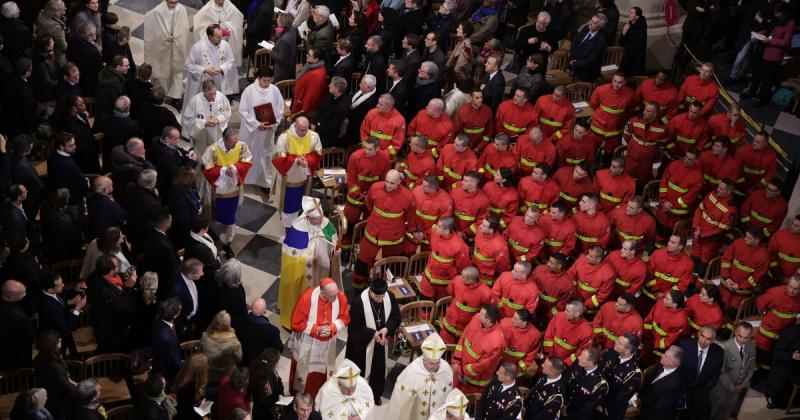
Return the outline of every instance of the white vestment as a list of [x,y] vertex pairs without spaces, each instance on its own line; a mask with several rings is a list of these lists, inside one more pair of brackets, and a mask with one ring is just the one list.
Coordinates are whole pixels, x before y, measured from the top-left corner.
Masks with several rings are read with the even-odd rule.
[[431,412],[445,406],[446,398],[452,388],[453,374],[450,365],[444,360],[440,361],[439,368],[436,373],[431,373],[424,368],[423,357],[417,357],[401,372],[396,381],[389,404],[388,412],[396,419],[421,420],[427,419],[431,416]]
[[241,66],[242,62],[244,19],[242,14],[231,1],[226,0],[224,4],[220,9],[213,0],[207,3],[194,15],[193,22],[194,39],[196,41],[207,38],[206,33],[207,27],[212,24],[219,24],[224,31],[230,34],[224,38],[230,45],[233,51],[236,67]]
[[[274,153],[275,130],[283,118],[284,100],[279,89],[272,84],[265,89],[261,88],[256,81],[245,89],[241,96],[239,109],[241,117],[240,139],[247,143],[253,154],[253,165],[245,180],[245,184],[251,184],[270,189],[275,170],[271,161]],[[258,129],[260,124],[256,118],[254,107],[267,103],[271,103],[277,125],[270,126],[265,130]]]
[[[185,70],[185,86],[184,103],[195,95],[201,92],[202,82],[207,79],[214,79],[217,90],[226,95],[234,94],[239,92],[238,79],[238,72],[234,62],[233,53],[229,44],[223,40],[215,47],[206,37],[192,45],[191,51],[186,59]],[[212,76],[205,73],[206,68],[218,67],[222,69],[223,73]]]
[[[169,9],[165,1],[145,14],[144,27],[144,61],[152,66],[152,79],[155,84],[164,88],[168,97],[181,99],[183,91],[183,74],[187,51],[193,42],[190,38],[189,25],[186,8],[178,3],[174,9]],[[171,37],[175,37],[173,42],[167,41]]]
[[[355,392],[350,396],[346,396],[341,393],[337,377],[335,376],[328,379],[322,387],[316,397],[315,406],[316,410],[319,411],[323,419],[328,420],[337,420],[346,419],[352,415],[359,415],[362,420],[370,420],[373,418],[372,413],[374,409],[374,399],[372,391],[367,381],[362,377],[357,377],[357,383]],[[395,418],[400,419],[401,417],[390,416],[389,418]]]
[[[300,166],[296,159],[284,177],[278,172],[283,188],[290,187],[295,187],[301,184],[307,184],[309,177],[314,176],[308,168]],[[301,138],[297,133],[293,123],[287,131],[278,136],[274,153],[283,157],[295,154],[289,140],[288,132],[296,138]],[[287,228],[291,226],[300,213],[300,209],[293,212],[287,212],[284,199],[285,197],[281,196],[279,207],[282,212],[281,218],[283,225]],[[319,136],[316,132],[309,130],[306,137],[310,140],[309,150],[308,154],[316,152],[321,155],[322,148]],[[286,192],[280,191],[281,195]]]
[[[231,116],[231,108],[230,103],[226,97],[222,92],[217,91],[213,102],[208,102],[202,92],[195,95],[188,102],[184,102],[184,108],[182,113],[181,122],[183,132],[183,136],[190,139],[197,155],[202,156],[208,147],[222,138],[222,133],[227,126]],[[219,122],[218,126],[206,127],[206,122],[211,117],[215,117]]]

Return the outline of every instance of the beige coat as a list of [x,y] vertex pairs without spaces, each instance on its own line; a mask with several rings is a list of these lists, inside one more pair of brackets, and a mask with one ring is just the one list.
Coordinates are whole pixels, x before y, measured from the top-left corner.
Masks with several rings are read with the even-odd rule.
[[218,332],[211,334],[204,332],[201,339],[201,347],[203,352],[208,358],[208,378],[209,384],[215,384],[219,382],[223,376],[230,375],[233,371],[237,363],[242,360],[242,351],[241,344],[233,331],[228,332]]

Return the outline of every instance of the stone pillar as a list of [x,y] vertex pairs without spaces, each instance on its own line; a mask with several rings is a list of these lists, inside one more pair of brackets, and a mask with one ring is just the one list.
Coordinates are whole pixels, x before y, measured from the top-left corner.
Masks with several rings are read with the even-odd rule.
[[639,6],[643,11],[643,15],[647,21],[648,30],[646,68],[648,72],[660,69],[669,69],[672,65],[674,54],[681,41],[684,15],[681,16],[681,20],[675,25],[667,28],[664,18],[663,0],[616,0],[616,4],[620,12],[619,32],[627,21],[627,14],[630,7]]

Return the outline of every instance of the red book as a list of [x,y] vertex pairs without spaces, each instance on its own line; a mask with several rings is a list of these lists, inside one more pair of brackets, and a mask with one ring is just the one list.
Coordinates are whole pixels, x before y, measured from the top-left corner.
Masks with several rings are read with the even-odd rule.
[[276,120],[273,108],[271,103],[268,102],[257,106],[253,108],[257,121],[271,125],[276,124]]

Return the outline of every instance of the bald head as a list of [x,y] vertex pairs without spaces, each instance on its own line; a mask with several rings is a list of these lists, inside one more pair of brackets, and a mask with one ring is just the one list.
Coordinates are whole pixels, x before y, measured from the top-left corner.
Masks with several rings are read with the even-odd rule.
[[257,316],[263,316],[266,312],[267,308],[265,299],[261,298],[257,298],[252,302],[250,309],[252,315]]
[[429,116],[433,118],[437,118],[442,115],[445,109],[445,105],[443,100],[439,98],[435,98],[430,100],[426,108]]
[[385,188],[387,192],[391,192],[398,189],[403,179],[402,174],[398,171],[393,169],[388,171],[385,180]]
[[335,282],[331,282],[331,283],[321,287],[322,295],[323,299],[330,302],[336,300],[338,296],[339,290],[338,286]]
[[296,118],[294,123],[297,128],[307,130],[309,127],[309,121],[306,117],[302,116]]
[[26,292],[26,288],[24,284],[18,281],[14,280],[7,280],[2,287],[2,299],[8,302],[18,302],[25,296]]
[[94,180],[93,185],[93,192],[104,195],[110,195],[113,191],[113,184],[112,180],[108,177],[104,176],[99,176]]

